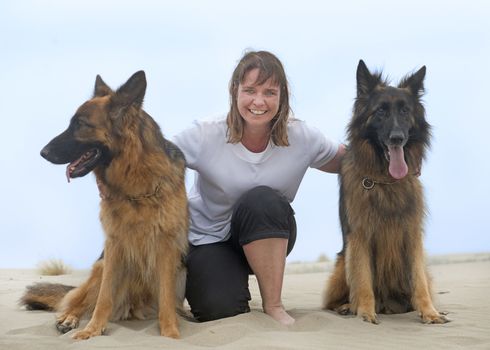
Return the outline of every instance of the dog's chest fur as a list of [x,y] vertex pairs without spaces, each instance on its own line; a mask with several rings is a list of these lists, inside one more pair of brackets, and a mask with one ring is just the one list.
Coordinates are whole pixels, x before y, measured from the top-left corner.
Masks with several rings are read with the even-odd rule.
[[[414,220],[418,221],[423,215],[424,208],[422,187],[418,177],[410,176],[398,181],[389,178],[385,173],[368,168],[360,168],[349,151],[343,162],[340,175],[341,189],[341,199],[344,203],[348,216],[348,223],[351,232],[361,230],[370,230],[369,235],[382,231],[391,232],[391,236],[403,233],[398,231],[404,227],[413,227]],[[362,184],[364,177],[377,182],[372,189],[365,189]]]
[[151,206],[136,204],[129,202],[116,201],[112,203],[110,201],[101,203],[101,220],[106,236],[106,245],[111,245],[112,250],[116,256],[117,262],[122,265],[127,276],[120,276],[136,280],[147,285],[155,285],[155,281],[157,277],[158,257],[165,252],[164,242],[168,239],[163,231],[164,223],[160,212],[162,209],[157,206]]

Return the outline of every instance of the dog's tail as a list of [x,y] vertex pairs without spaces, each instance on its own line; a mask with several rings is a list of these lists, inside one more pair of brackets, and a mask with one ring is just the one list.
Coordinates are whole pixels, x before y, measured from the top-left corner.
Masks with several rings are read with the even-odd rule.
[[59,284],[49,283],[43,282],[45,283],[38,283],[28,286],[26,291],[19,301],[19,305],[25,306],[27,310],[37,310],[56,311],[61,301],[66,294],[76,287]]

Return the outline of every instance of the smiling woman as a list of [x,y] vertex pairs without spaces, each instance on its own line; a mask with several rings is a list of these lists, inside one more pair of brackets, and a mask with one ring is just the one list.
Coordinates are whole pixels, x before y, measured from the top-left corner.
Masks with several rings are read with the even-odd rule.
[[230,84],[230,110],[225,120],[201,122],[178,135],[174,140],[185,155],[188,167],[197,172],[195,184],[189,195],[189,206],[191,221],[189,238],[191,246],[186,260],[188,271],[186,296],[195,318],[201,322],[231,316],[249,311],[248,273],[253,273],[257,277],[264,312],[280,323],[290,325],[295,322],[282,305],[281,295],[286,256],[292,250],[296,239],[296,224],[291,203],[295,196],[306,170],[310,167],[332,172],[338,172],[338,161],[343,153],[343,148],[326,139],[321,133],[302,122],[290,117],[288,82],[282,65],[278,58],[269,52],[259,51],[246,53],[235,68]]
[[[289,97],[289,87],[282,63],[271,53],[264,51],[250,52],[245,55],[237,66],[232,76],[229,89],[231,98],[231,107],[227,117],[227,122],[229,129],[229,142],[234,143],[241,141],[251,152],[260,152],[264,150],[270,139],[276,146],[289,146],[286,128],[290,112]],[[247,128],[248,133],[243,129]]]
[[270,78],[261,84],[257,83],[260,72],[257,67],[246,74],[243,82],[240,83],[238,87],[237,99],[238,109],[242,118],[246,120],[246,125],[255,120],[255,116],[261,116],[262,123],[268,125],[271,120],[275,117],[279,109],[280,89],[279,85]]
[[276,116],[279,109],[280,93],[280,89],[279,85],[274,83],[270,78],[260,85],[258,84],[260,71],[257,67],[245,74],[244,81],[240,83],[238,87],[237,100],[238,110],[245,123],[244,130],[241,142],[249,150],[256,153],[264,151],[268,143],[270,130],[269,129],[272,119]]

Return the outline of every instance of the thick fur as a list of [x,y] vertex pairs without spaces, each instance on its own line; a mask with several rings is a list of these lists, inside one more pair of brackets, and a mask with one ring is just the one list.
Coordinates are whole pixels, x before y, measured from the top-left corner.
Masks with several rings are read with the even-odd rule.
[[[378,324],[377,313],[403,313],[417,309],[424,323],[444,323],[448,320],[434,308],[431,295],[431,286],[424,260],[422,227],[425,214],[422,184],[418,177],[422,161],[429,144],[430,128],[425,118],[425,111],[421,101],[424,89],[425,67],[403,79],[397,87],[390,86],[381,77],[380,73],[371,74],[361,59],[357,71],[357,94],[352,119],[348,127],[349,144],[340,170],[340,200],[339,207],[343,238],[343,249],[339,254],[332,274],[329,280],[324,300],[324,308],[337,311],[342,314],[356,314],[365,321]],[[408,171],[405,176],[397,174],[395,179],[391,174],[389,163],[389,147],[403,147],[403,155]]]
[[76,339],[85,339],[102,334],[110,319],[144,318],[158,310],[161,335],[179,338],[178,322],[176,312],[177,304],[176,291],[185,279],[185,271],[181,262],[187,248],[188,212],[184,180],[185,160],[179,149],[163,137],[157,124],[141,107],[146,89],[146,79],[143,71],[136,73],[114,93],[97,75],[94,97],[80,106],[73,117],[67,130],[52,140],[41,152],[42,156],[56,164],[69,164],[67,170],[68,179],[83,176],[93,170],[97,181],[105,191],[101,202],[100,219],[106,236],[103,256],[93,266],[90,277],[79,287],[71,289],[62,285],[39,284],[29,287],[21,302],[29,309],[50,309],[58,311],[57,327],[63,333],[77,327],[82,316],[91,314],[91,319],[85,328],[72,336]]

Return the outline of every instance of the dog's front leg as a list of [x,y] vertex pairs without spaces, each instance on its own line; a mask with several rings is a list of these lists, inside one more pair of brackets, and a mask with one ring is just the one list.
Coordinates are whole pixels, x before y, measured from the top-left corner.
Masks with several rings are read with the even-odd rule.
[[103,267],[103,260],[98,260],[93,267],[89,278],[81,285],[68,293],[63,300],[63,311],[57,318],[56,327],[61,333],[65,333],[73,329],[78,327],[80,318],[87,312],[92,312],[96,302],[102,279]]
[[160,331],[161,335],[173,338],[179,338],[180,336],[176,312],[176,278],[177,266],[180,262],[180,256],[177,255],[177,250],[173,247],[168,247],[168,242],[163,242],[163,247],[160,251],[162,252],[158,258],[159,284],[159,317]]
[[414,308],[419,311],[423,323],[430,324],[442,324],[450,321],[449,319],[437,311],[433,305],[430,284],[425,265],[423,249],[421,243],[422,239],[420,238],[416,247],[414,247],[414,251],[412,271],[413,286],[414,286],[412,301]]
[[369,251],[369,246],[363,235],[357,232],[353,232],[349,235],[346,253],[346,276],[347,282],[350,288],[350,293],[349,298],[352,311],[365,321],[370,323],[379,324],[375,312],[375,301],[373,289],[373,281],[371,267],[371,261]]
[[112,313],[113,303],[113,268],[115,263],[114,253],[110,242],[106,241],[104,252],[102,279],[94,312],[90,321],[84,329],[75,333],[72,339],[87,339],[96,336],[101,335],[105,329],[106,326]]

